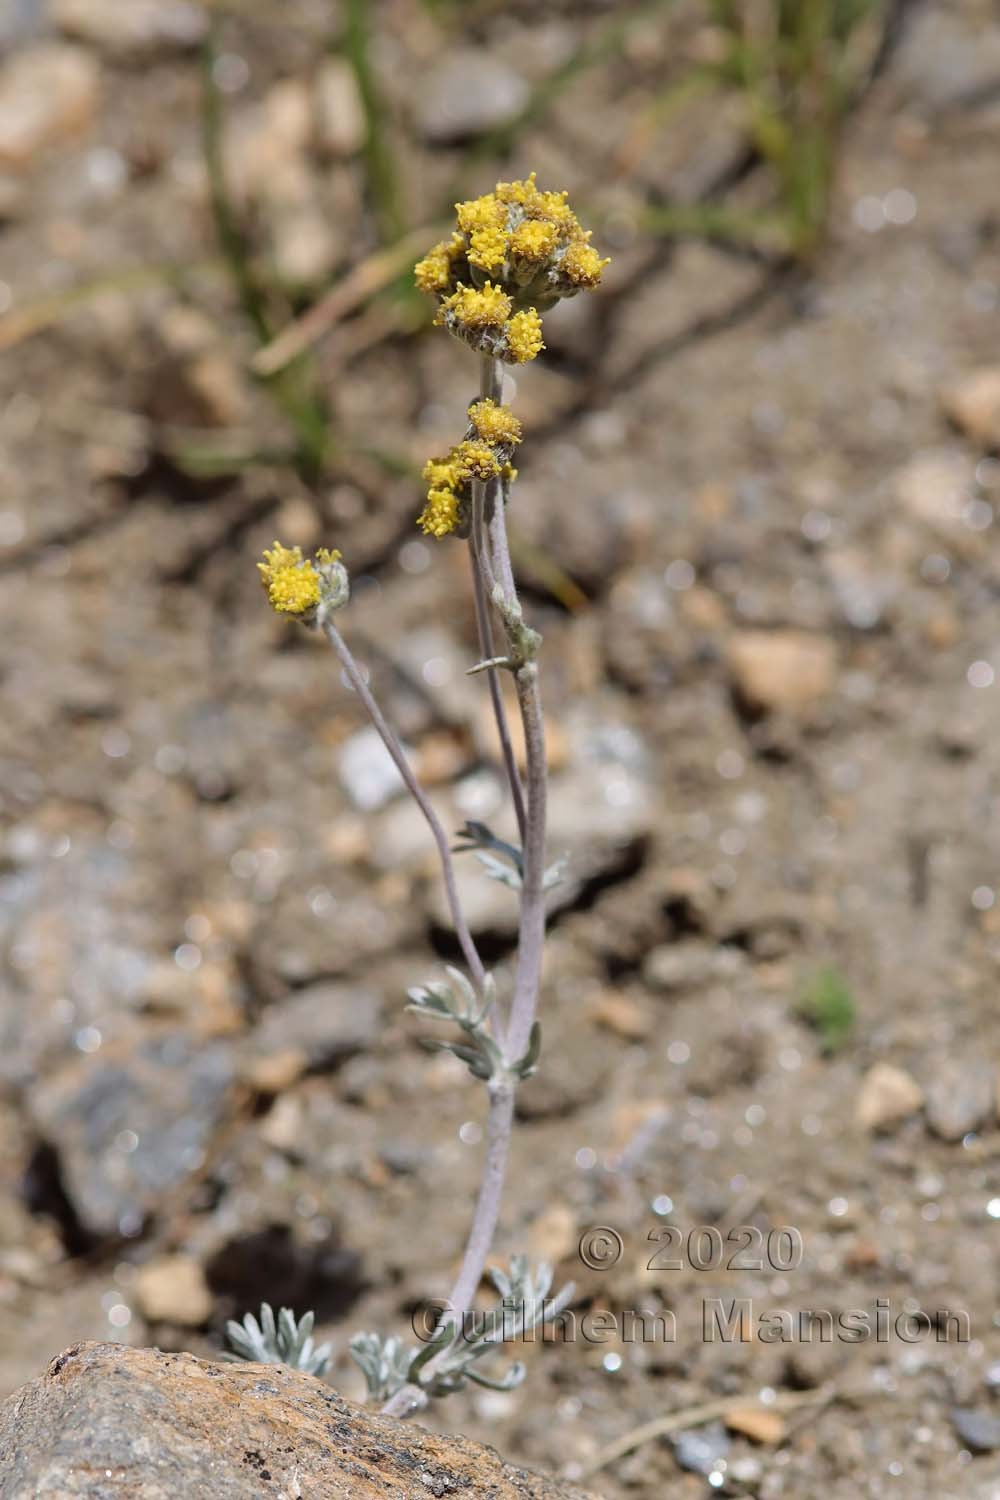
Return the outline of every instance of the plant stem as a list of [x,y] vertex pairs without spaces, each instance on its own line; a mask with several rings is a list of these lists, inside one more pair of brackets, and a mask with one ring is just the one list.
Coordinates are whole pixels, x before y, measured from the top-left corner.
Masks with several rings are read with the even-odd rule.
[[[519,938],[513,1003],[505,1040],[508,1058],[514,1061],[526,1053],[535,1017],[541,977],[545,929],[544,881],[547,784],[544,727],[536,662],[532,659],[520,662],[513,671],[525,742],[527,808],[522,854],[523,860]],[[486,488],[487,524],[499,599],[493,599],[504,626],[513,656],[517,659],[518,644],[510,626],[522,616],[511,564],[502,492],[496,480]],[[481,395],[499,401],[502,388],[502,366],[487,355],[482,358]]]
[[[544,888],[546,799],[546,768],[544,727],[535,661],[520,661],[514,672],[526,748],[526,803],[512,752],[508,761],[509,736],[498,686],[493,700],[522,836],[523,866],[518,952],[513,1005],[502,1045],[509,1064],[522,1059],[528,1048],[539,994],[545,929]],[[508,1076],[490,1084],[486,1157],[476,1207],[462,1262],[440,1322],[460,1327],[472,1304],[492,1245],[501,1205],[513,1121],[516,1081],[509,1071]],[[505,631],[513,660],[523,648],[510,626],[521,615],[507,541],[502,490],[496,481],[474,489],[471,547],[480,644],[485,660],[493,656],[493,633],[484,597],[488,586]],[[427,1391],[408,1382],[382,1407],[382,1413],[402,1419],[427,1405]],[[502,366],[483,356],[480,394],[499,403],[502,391]],[[447,1350],[427,1364],[421,1378],[432,1372],[437,1358],[447,1357]]]
[[[480,653],[483,660],[490,660],[496,655],[494,637],[484,579],[483,486],[477,483],[474,487],[472,531],[470,538],[470,554]],[[510,731],[497,668],[491,667],[487,672],[489,691],[518,828],[520,840],[523,846],[526,834],[526,815],[523,785],[514,754]]]
[[[506,1081],[489,1088],[490,1105],[487,1126],[487,1151],[477,1203],[460,1269],[437,1327],[453,1324],[461,1328],[470,1309],[491,1248],[501,1205],[513,1120],[515,1089],[513,1081]],[[383,1415],[405,1418],[428,1404],[428,1393],[415,1384],[407,1383],[380,1408]],[[447,1349],[428,1363],[421,1375],[431,1374],[438,1359],[448,1355]]]
[[447,898],[456,934],[476,989],[483,995],[485,983],[485,970],[467,925],[459,900],[451,851],[447,836],[430,802],[415,775],[398,738],[382,713],[368,686],[352,653],[328,613],[321,621],[322,628],[339,659],[350,682],[430,828],[439,852]]
[[444,1321],[461,1323],[472,1304],[492,1244],[500,1209],[512,1127],[515,1091],[512,1083],[491,1085],[487,1132],[487,1150],[476,1208],[461,1266],[449,1298],[449,1305],[444,1314]]

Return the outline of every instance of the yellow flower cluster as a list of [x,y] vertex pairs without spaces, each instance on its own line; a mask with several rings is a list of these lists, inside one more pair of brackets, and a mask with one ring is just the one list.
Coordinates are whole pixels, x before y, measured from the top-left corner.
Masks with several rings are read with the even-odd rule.
[[469,410],[471,435],[451,449],[445,458],[433,458],[426,463],[422,472],[429,487],[424,508],[417,522],[425,534],[440,538],[463,528],[467,523],[472,484],[498,478],[509,481],[516,475],[509,462],[510,453],[521,439],[521,425],[509,409],[486,398],[473,404]]
[[456,530],[459,523],[459,496],[451,489],[431,487],[428,491],[424,508],[418,519],[418,523],[425,535],[429,535],[439,539]]
[[502,327],[512,312],[513,303],[510,296],[487,280],[481,289],[465,286],[460,283],[456,291],[444,301],[437,320],[442,323],[450,318],[466,330],[494,329]]
[[506,352],[502,357],[513,363],[525,363],[535,358],[545,346],[541,337],[542,327],[541,318],[533,307],[514,314],[505,326]]
[[324,572],[340,561],[341,552],[323,548],[317,551],[315,561],[304,558],[300,547],[287,548],[276,540],[270,549],[266,549],[263,555],[264,560],[257,565],[271,607],[277,612],[301,617],[310,614],[317,608],[323,595]]
[[438,299],[437,321],[478,350],[510,363],[524,363],[536,357],[543,347],[537,304],[544,306],[599,284],[607,259],[600,257],[567,201],[567,193],[539,190],[533,173],[526,179],[497,183],[493,192],[456,205],[458,230],[450,239],[437,244],[415,267],[416,286]]
[[499,405],[489,398],[484,398],[472,404],[469,409],[469,417],[474,433],[485,442],[495,446],[512,447],[521,442],[522,432],[521,423],[506,406]]

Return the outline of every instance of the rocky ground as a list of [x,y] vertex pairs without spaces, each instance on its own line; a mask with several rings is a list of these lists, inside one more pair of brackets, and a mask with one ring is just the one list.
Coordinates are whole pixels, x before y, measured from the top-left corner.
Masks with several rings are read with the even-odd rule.
[[[828,246],[807,272],[688,238],[668,249],[637,228],[636,184],[695,194],[739,148],[738,122],[694,99],[629,177],[621,153],[673,43],[667,22],[639,18],[604,65],[582,74],[502,165],[568,187],[615,257],[602,295],[552,316],[547,356],[517,378],[527,435],[511,521],[530,614],[545,634],[544,683],[552,736],[552,853],[570,856],[546,961],[544,1066],[524,1092],[499,1250],[546,1255],[578,1283],[577,1314],[674,1313],[677,1338],[529,1347],[524,1387],[452,1397],[431,1420],[608,1495],[994,1496],[1000,1487],[1000,1338],[995,1311],[1000,1184],[995,1007],[1000,945],[1000,606],[995,514],[1000,501],[999,23],[986,0],[915,6],[907,35],[847,126]],[[203,10],[176,0],[22,3],[0,22],[0,397],[3,722],[0,726],[0,1395],[28,1380],[75,1339],[113,1340],[212,1355],[227,1317],[267,1299],[316,1310],[338,1390],[361,1396],[346,1342],[359,1326],[404,1333],[421,1298],[444,1292],[464,1237],[481,1158],[482,1089],[446,1057],[428,1058],[401,997],[454,952],[424,831],[382,764],[323,643],[267,613],[252,563],[270,539],[341,546],[357,580],[348,630],[451,826],[475,816],[507,829],[481,695],[462,676],[475,651],[462,545],[417,540],[417,464],[451,440],[474,374],[460,347],[413,324],[411,304],[370,304],[336,329],[320,353],[335,442],[331,471],[317,482],[259,455],[287,446],[287,422],[247,370],[253,346],[213,238],[198,117]],[[228,23],[214,71],[227,116],[223,149],[238,205],[289,293],[284,316],[374,247],[354,78],[322,54],[331,7],[299,0]],[[376,59],[398,132],[404,222],[419,226],[460,167],[478,192],[497,175],[453,143],[509,119],[602,7],[486,8],[465,34],[449,11],[393,0],[380,19]],[[888,1308],[890,1336],[865,1342],[702,1338],[705,1300],[739,1296],[761,1313]],[[661,1413],[758,1397],[773,1410],[692,1422],[585,1477],[604,1447]],[[509,895],[464,868],[476,933],[501,979],[512,957]],[[616,1264],[588,1269],[577,1247],[594,1225],[622,1237]],[[764,1238],[730,1269],[716,1266],[713,1244],[745,1224]],[[894,1320],[920,1311],[935,1327],[909,1343]],[[203,477],[177,458],[198,440]],[[249,468],[217,461],[253,449]]]

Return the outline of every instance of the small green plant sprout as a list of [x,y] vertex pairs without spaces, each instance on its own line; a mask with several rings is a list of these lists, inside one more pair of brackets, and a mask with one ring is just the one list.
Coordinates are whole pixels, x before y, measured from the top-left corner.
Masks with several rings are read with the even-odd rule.
[[[538,1066],[542,1039],[537,1014],[545,933],[545,893],[560,877],[560,867],[546,865],[546,751],[538,662],[542,637],[524,618],[510,559],[506,515],[516,474],[512,459],[522,440],[521,422],[503,402],[504,365],[530,362],[543,350],[542,313],[558,301],[599,285],[605,264],[569,206],[565,192],[542,191],[531,177],[497,184],[493,192],[457,205],[457,229],[416,264],[416,286],[436,300],[436,322],[479,356],[478,393],[468,402],[461,440],[425,465],[426,498],[417,523],[426,536],[467,542],[480,657],[467,668],[470,678],[486,677],[517,836],[503,839],[482,823],[466,823],[454,849],[334,618],[349,601],[349,577],[338,552],[319,551],[310,559],[276,541],[258,566],[272,608],[322,632],[421,812],[437,847],[449,911],[465,965],[409,991],[409,1009],[451,1031],[428,1044],[451,1052],[487,1089],[486,1161],[458,1275],[424,1342],[411,1346],[371,1333],[357,1334],[350,1346],[374,1400],[400,1418],[471,1381],[509,1390],[524,1373],[517,1363],[500,1375],[482,1368],[486,1357],[563,1310],[574,1290],[570,1286],[551,1299],[552,1268],[514,1256],[509,1273],[491,1271],[499,1301],[485,1314],[473,1307],[497,1231],[517,1088]],[[473,850],[489,875],[505,884],[519,901],[518,942],[511,994],[503,996],[482,962],[459,901],[453,855]],[[512,677],[525,748],[523,780],[514,752],[499,673]]]
[[231,1319],[225,1328],[232,1353],[231,1358],[265,1364],[283,1364],[311,1375],[321,1376],[326,1370],[332,1351],[330,1344],[315,1346],[312,1336],[314,1313],[310,1310],[297,1322],[291,1310],[282,1307],[276,1321],[271,1307],[267,1302],[261,1304],[259,1324],[253,1314],[247,1313],[241,1324]]
[[838,1051],[847,1043],[856,1021],[856,1002],[844,976],[834,966],[827,966],[816,972],[804,988],[797,1006],[799,1016],[818,1032],[822,1051],[828,1055]]

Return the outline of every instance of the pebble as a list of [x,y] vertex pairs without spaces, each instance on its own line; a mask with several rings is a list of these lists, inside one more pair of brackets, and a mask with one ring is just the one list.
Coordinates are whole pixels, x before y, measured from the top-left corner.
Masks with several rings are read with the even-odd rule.
[[863,1128],[870,1131],[885,1130],[917,1112],[924,1102],[923,1090],[907,1072],[891,1064],[877,1063],[870,1068],[863,1080],[856,1107],[856,1119]]
[[341,257],[341,240],[329,218],[315,201],[307,201],[300,204],[294,204],[274,216],[272,231],[272,255],[275,268],[282,281],[293,286],[306,286],[320,281],[332,271]]
[[248,1059],[241,1070],[241,1075],[254,1091],[264,1096],[274,1096],[280,1094],[299,1079],[308,1066],[308,1058],[300,1048],[288,1047],[274,1053]]
[[416,109],[417,123],[424,138],[433,144],[445,144],[467,139],[504,125],[513,120],[526,105],[530,91],[526,79],[496,57],[468,49],[457,49],[421,80]]
[[928,1085],[926,1107],[928,1125],[933,1134],[946,1142],[956,1142],[981,1126],[992,1113],[994,1102],[993,1078],[989,1066],[977,1059],[946,1061]]
[[99,108],[101,93],[98,63],[86,50],[64,43],[34,45],[14,55],[0,69],[0,166],[23,171],[40,151],[61,141],[72,139],[90,127]]
[[906,30],[893,68],[907,103],[932,116],[966,99],[974,99],[979,91],[991,87],[1000,69],[1000,27],[988,24],[987,15],[963,14],[958,7],[919,7]]
[[707,944],[694,940],[684,940],[675,943],[657,946],[647,955],[643,967],[643,979],[652,990],[671,993],[698,988],[711,980],[714,970],[714,950]]
[[916,455],[892,475],[891,487],[896,499],[911,516],[939,533],[952,534],[961,523],[962,513],[968,499],[968,491],[974,477],[974,469],[968,455],[957,449],[927,449]]
[[989,366],[975,370],[964,376],[942,392],[942,403],[947,416],[964,435],[983,449],[1000,449],[1000,366]]
[[728,1411],[725,1418],[725,1425],[731,1431],[747,1437],[754,1442],[767,1445],[775,1445],[783,1441],[787,1431],[787,1423],[779,1412],[761,1406],[749,1406]]
[[[514,939],[518,929],[518,897],[516,892],[488,875],[474,854],[468,852],[456,862],[456,881],[460,902],[470,930],[477,939],[488,935],[493,940]],[[428,893],[427,904],[431,922],[436,928],[451,931],[453,926],[443,882],[435,870],[435,877]]]
[[377,1038],[380,1008],[375,994],[356,986],[325,981],[310,985],[269,1007],[248,1040],[249,1054],[258,1058],[273,1058],[291,1052],[303,1054],[311,1068],[326,1068],[370,1047]]
[[707,1475],[717,1468],[726,1457],[730,1449],[730,1443],[723,1425],[719,1422],[714,1422],[702,1428],[678,1434],[673,1443],[675,1458],[680,1467],[689,1471]]
[[65,33],[95,46],[113,56],[120,57],[159,52],[168,47],[186,49],[195,47],[205,38],[208,18],[201,7],[184,0],[53,0],[53,18],[57,26]]
[[626,1041],[641,1041],[649,1035],[651,1023],[641,1006],[631,997],[609,993],[601,996],[590,1007],[589,1014],[598,1026],[618,1036]]
[[739,632],[731,638],[727,654],[730,672],[736,694],[751,712],[760,713],[782,710],[802,716],[831,693],[835,683],[836,655],[834,644],[828,637],[789,630]]
[[227,125],[224,141],[225,169],[230,190],[239,203],[258,198],[287,207],[291,203],[308,203],[314,195],[314,184],[308,168],[307,155],[313,131],[312,97],[306,84],[296,79],[285,79],[273,86],[259,103],[235,113]]
[[189,1256],[179,1254],[158,1257],[137,1269],[133,1290],[136,1302],[144,1317],[151,1322],[168,1322],[187,1327],[199,1327],[208,1321],[212,1311],[212,1297],[200,1264]]
[[996,1413],[966,1408],[954,1408],[951,1414],[953,1425],[961,1441],[974,1451],[985,1452],[1000,1448],[1000,1417]]
[[305,1139],[306,1122],[302,1100],[295,1094],[286,1094],[277,1098],[272,1107],[262,1121],[259,1130],[261,1140],[271,1149],[293,1155],[300,1153]]
[[341,748],[338,760],[338,774],[341,784],[355,806],[364,813],[377,811],[406,789],[404,782],[375,728],[370,726],[358,731],[347,740]]
[[335,157],[346,158],[355,155],[363,148],[366,138],[366,124],[363,106],[354,72],[348,62],[341,58],[329,58],[319,67],[314,84],[314,100],[317,143],[322,150]]

